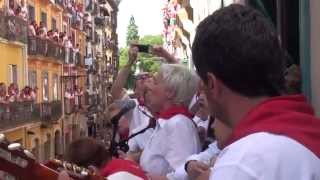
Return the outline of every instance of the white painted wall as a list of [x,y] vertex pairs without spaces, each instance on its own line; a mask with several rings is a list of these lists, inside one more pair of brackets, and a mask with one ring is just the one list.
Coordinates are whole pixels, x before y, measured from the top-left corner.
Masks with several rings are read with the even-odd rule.
[[310,35],[311,51],[311,83],[312,99],[312,103],[315,109],[318,116],[320,116],[320,64],[320,1],[318,0],[310,0],[310,15],[311,21],[310,19],[311,29]]

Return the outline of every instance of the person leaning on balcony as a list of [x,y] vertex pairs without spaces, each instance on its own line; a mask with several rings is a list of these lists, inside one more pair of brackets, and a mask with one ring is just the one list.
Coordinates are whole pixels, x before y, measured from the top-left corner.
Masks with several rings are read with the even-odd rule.
[[36,87],[32,88],[31,89],[31,96],[33,101],[36,101],[38,88]]
[[39,36],[42,38],[46,38],[47,34],[47,29],[42,21],[40,22],[39,31]]
[[14,3],[14,1],[8,1],[10,2],[9,5],[8,9],[7,10],[7,15],[10,16],[15,16]]
[[0,103],[4,103],[6,101],[7,91],[5,83],[1,82],[0,85]]
[[35,27],[36,22],[35,21],[31,21],[28,27],[28,36],[32,37],[36,36],[36,32]]
[[54,28],[52,37],[55,42],[58,42],[59,40],[59,34],[57,29],[55,29]]
[[28,16],[28,10],[25,4],[25,1],[23,0],[21,0],[21,4],[20,8],[21,6],[21,11],[20,16],[25,20],[27,20]]
[[27,86],[22,90],[21,95],[22,93],[22,99],[25,101],[32,101],[33,100],[32,93],[32,88],[28,86]]

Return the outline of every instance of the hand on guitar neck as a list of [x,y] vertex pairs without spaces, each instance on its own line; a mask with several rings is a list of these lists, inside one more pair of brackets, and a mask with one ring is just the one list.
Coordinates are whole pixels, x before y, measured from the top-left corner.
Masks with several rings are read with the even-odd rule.
[[[105,179],[92,171],[82,168],[76,166],[69,163],[64,163],[65,166],[61,166],[58,164],[56,164],[57,169],[51,168],[40,163],[36,161],[33,155],[28,151],[22,148],[20,144],[16,143],[11,143],[7,140],[3,134],[0,134],[0,170],[7,174],[6,175],[16,179],[20,179],[25,180],[25,179],[40,180],[57,180],[58,178],[62,178],[66,177],[66,173],[68,174],[68,178],[72,180],[100,180]],[[62,173],[58,173],[61,169],[65,171]]]

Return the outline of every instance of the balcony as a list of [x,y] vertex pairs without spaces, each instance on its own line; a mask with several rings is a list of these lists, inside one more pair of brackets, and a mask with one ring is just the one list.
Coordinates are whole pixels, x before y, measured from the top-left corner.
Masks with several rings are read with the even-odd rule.
[[96,26],[101,27],[108,25],[107,24],[108,19],[106,17],[98,16],[96,17],[95,17],[94,21]]
[[65,48],[57,43],[53,41],[34,36],[33,37],[29,36],[28,39],[28,54],[32,56],[42,57],[47,58],[51,58],[57,61],[58,62],[63,62],[65,59]]
[[64,7],[64,5],[63,0],[55,0],[55,4],[59,5],[60,7]]
[[93,1],[95,0],[88,0],[86,6],[85,10],[88,12],[92,12],[90,13],[95,14],[98,12],[98,4]]
[[26,44],[27,42],[27,29],[28,25],[26,21],[25,21],[19,17],[13,16],[6,16],[4,12],[0,11],[0,37],[1,37],[8,40],[9,41],[15,41]]
[[[72,98],[66,98],[65,96],[64,104],[65,102],[64,106],[65,108],[64,107],[65,113],[66,115],[70,115],[77,112],[81,112],[81,110],[84,110],[85,102],[84,96],[83,95],[81,96],[76,96]],[[75,99],[78,98],[77,100]]]
[[71,19],[71,24],[72,28],[77,29],[81,31],[83,30],[83,20],[81,18],[77,18],[76,14],[75,17],[74,15]]
[[62,114],[61,107],[61,101],[45,102],[38,104],[36,104],[32,101],[26,101],[22,102],[16,102],[3,104],[2,102],[0,105],[0,118],[1,122],[0,125],[0,129],[6,129],[15,127],[29,123],[36,122],[40,122],[48,124],[49,123],[54,123],[58,120],[59,120]]
[[76,51],[75,51],[71,48],[67,48],[69,49],[65,49],[65,57],[64,64],[70,64],[79,65],[83,64],[83,56],[80,52]]
[[41,122],[46,123],[53,123],[59,120],[62,115],[62,106],[61,101],[53,101],[51,102],[44,102],[40,104],[40,116]]
[[107,0],[98,0],[98,3],[101,4],[106,4],[107,2]]

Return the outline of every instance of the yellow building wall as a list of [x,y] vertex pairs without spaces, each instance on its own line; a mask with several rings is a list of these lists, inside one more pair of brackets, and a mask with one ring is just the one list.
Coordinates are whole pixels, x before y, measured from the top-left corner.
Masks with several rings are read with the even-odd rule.
[[57,27],[60,32],[62,28],[62,11],[56,8],[54,8],[52,4],[47,0],[28,0],[28,4],[33,6],[35,9],[35,19],[38,25],[40,25],[39,24],[41,20],[41,12],[45,12],[47,15],[47,30],[51,30],[52,24],[52,18],[55,18]]
[[58,75],[59,80],[58,85],[58,94],[61,100],[61,77],[62,73],[61,68],[62,65],[61,64],[57,64],[46,62],[40,61],[42,60],[29,59],[29,65],[28,63],[29,69],[29,71],[36,71],[37,75],[37,87],[39,88],[37,94],[37,101],[38,103],[42,102],[43,98],[43,93],[42,89],[43,85],[43,72],[48,72],[49,82],[49,101],[53,100],[53,91],[54,83],[53,78],[55,74]]
[[6,0],[0,0],[0,8],[4,8],[4,1]]
[[25,128],[23,127],[19,128],[17,128],[11,131],[5,132],[4,134],[6,137],[10,142],[16,142],[18,141],[24,148],[25,144],[25,134],[26,136]]
[[18,74],[17,75],[18,79],[18,83],[19,89],[23,88],[25,84],[24,75],[24,69],[23,60],[24,62],[23,55],[23,48],[16,45],[5,43],[0,42],[0,54],[1,52],[0,59],[1,64],[0,67],[0,82],[4,82],[7,86],[10,84],[9,80],[9,70],[8,66],[11,64],[13,65],[17,65]]

